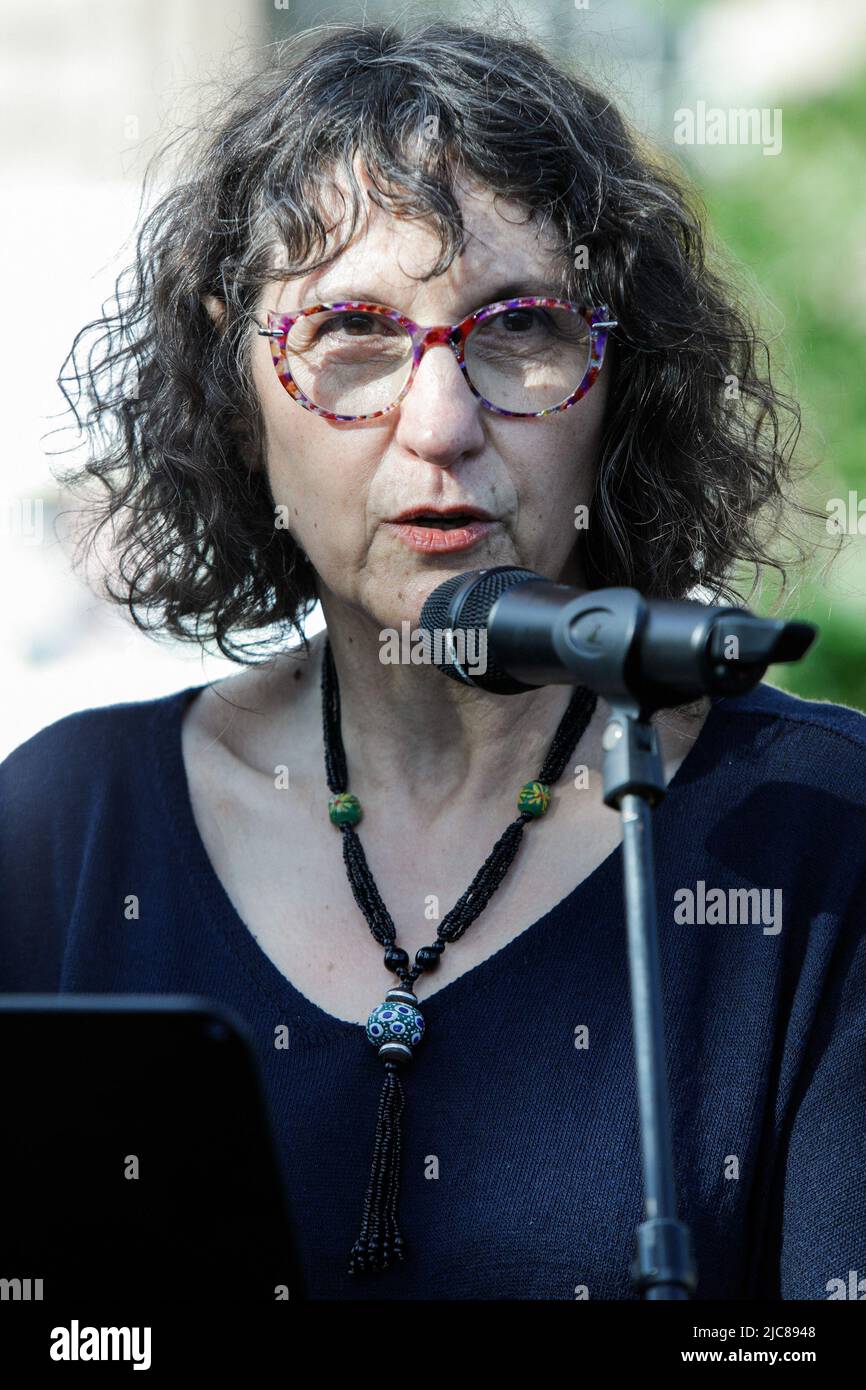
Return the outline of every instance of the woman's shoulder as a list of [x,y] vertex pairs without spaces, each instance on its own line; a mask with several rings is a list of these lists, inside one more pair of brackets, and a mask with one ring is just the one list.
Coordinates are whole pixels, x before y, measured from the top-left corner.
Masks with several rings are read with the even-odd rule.
[[0,876],[7,899],[12,895],[12,882],[24,884],[33,908],[40,902],[38,880],[50,881],[58,901],[72,902],[82,863],[92,855],[99,861],[118,852],[121,842],[134,845],[148,842],[164,819],[165,778],[185,705],[200,687],[190,687],[161,697],[88,708],[62,716],[16,747],[0,765]]
[[31,832],[43,840],[80,841],[95,815],[110,826],[115,812],[126,823],[139,825],[159,813],[161,798],[183,796],[185,775],[181,751],[182,740],[205,765],[217,753],[247,761],[257,731],[269,709],[279,707],[284,714],[295,699],[294,669],[305,669],[290,651],[271,661],[212,682],[187,687],[156,698],[126,701],[83,709],[57,719],[17,746],[0,764],[0,840],[21,843]]
[[12,798],[21,798],[29,792],[51,800],[62,798],[67,791],[74,794],[81,790],[82,779],[91,783],[103,782],[121,769],[126,776],[135,765],[146,761],[148,736],[153,726],[179,718],[181,709],[202,687],[191,686],[156,698],[90,707],[64,715],[41,729],[12,750],[0,764],[0,810]]
[[0,988],[54,990],[60,975],[70,921],[78,905],[86,901],[88,915],[97,919],[104,907],[98,895],[120,863],[134,867],[138,856],[146,856],[167,822],[162,784],[167,762],[160,749],[171,749],[185,703],[197,690],[195,686],[161,697],[88,708],[60,717],[17,746],[0,765]]
[[830,701],[804,698],[762,681],[751,692],[736,698],[727,697],[713,700],[713,714],[725,743],[742,748],[763,779],[780,778],[822,788],[866,806],[866,714],[859,709]]
[[847,734],[866,747],[866,712],[854,707],[827,700],[805,698],[762,680],[754,689],[740,697],[721,697],[713,703],[727,714],[761,715],[786,722],[807,725]]

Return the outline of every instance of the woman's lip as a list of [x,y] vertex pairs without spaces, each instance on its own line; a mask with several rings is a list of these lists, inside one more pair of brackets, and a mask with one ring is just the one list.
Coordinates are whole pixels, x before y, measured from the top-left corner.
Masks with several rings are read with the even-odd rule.
[[387,523],[402,540],[414,550],[428,553],[464,550],[474,545],[498,524],[494,521],[473,520],[466,525],[450,529],[424,526],[416,523],[406,522]]

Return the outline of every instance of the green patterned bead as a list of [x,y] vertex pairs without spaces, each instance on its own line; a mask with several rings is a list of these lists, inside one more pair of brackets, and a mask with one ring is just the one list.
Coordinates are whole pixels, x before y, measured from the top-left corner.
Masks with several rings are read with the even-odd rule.
[[328,809],[331,822],[338,826],[345,824],[354,825],[361,819],[362,809],[359,800],[351,792],[333,794],[329,800]]
[[530,781],[523,785],[518,796],[518,811],[537,817],[542,816],[548,809],[550,802],[550,789],[547,784],[537,781]]

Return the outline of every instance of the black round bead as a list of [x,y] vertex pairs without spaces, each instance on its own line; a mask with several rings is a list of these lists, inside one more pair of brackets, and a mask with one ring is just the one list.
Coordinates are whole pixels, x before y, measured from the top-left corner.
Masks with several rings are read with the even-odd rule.
[[408,966],[409,958],[406,951],[395,946],[390,946],[386,952],[384,958],[385,967],[395,973],[400,970]]
[[421,948],[416,952],[415,961],[416,966],[422,967],[428,971],[435,968],[439,962],[439,958],[444,950],[444,944],[439,941],[430,946]]

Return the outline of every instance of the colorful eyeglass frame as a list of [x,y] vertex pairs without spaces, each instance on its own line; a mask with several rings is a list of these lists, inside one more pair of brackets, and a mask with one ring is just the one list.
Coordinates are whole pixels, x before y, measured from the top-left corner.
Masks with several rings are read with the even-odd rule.
[[[456,324],[432,326],[419,325],[398,311],[386,306],[358,301],[319,304],[285,314],[267,313],[267,328],[259,327],[258,334],[268,338],[277,375],[288,393],[298,404],[329,420],[348,422],[378,418],[396,409],[411,387],[424,353],[431,347],[442,344],[452,349],[467,385],[484,407],[500,415],[515,418],[539,418],[568,409],[584,397],[597,379],[602,366],[609,328],[618,327],[618,321],[610,319],[607,306],[592,308],[557,298],[535,297],[519,297],[484,306]],[[408,380],[395,401],[385,409],[358,416],[338,414],[320,408],[307,398],[291,375],[286,356],[286,337],[298,319],[325,310],[360,310],[381,315],[402,326],[412,336],[413,360]],[[590,330],[590,355],[587,370],[574,392],[561,403],[537,412],[515,412],[497,406],[485,399],[473,384],[468,374],[464,358],[465,343],[472,329],[485,319],[502,310],[532,307],[567,309],[580,315]]]

